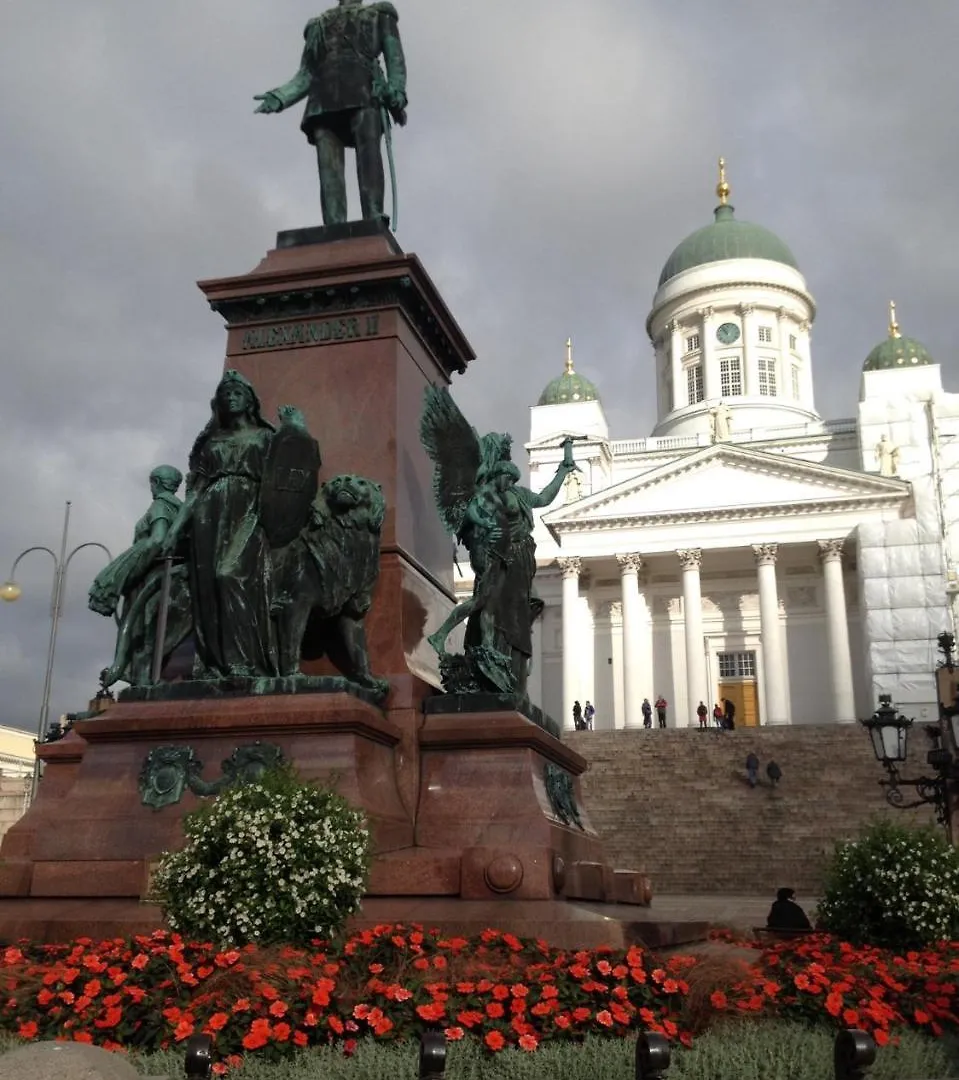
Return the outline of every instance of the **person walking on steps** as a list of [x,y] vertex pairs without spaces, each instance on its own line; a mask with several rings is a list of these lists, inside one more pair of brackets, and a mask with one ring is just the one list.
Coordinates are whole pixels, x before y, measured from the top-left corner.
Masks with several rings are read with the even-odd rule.
[[595,715],[595,709],[589,700],[587,700],[583,712],[586,730],[593,731],[593,719]]
[[643,719],[643,726],[646,730],[651,728],[651,720],[652,708],[648,699],[644,697],[641,708]]
[[713,719],[717,727],[721,729],[724,727],[724,714],[720,705],[716,703],[713,710]]
[[579,701],[575,700],[572,710],[574,724],[574,728],[577,732],[585,729],[582,712],[582,707]]
[[699,721],[699,726],[700,730],[706,730],[707,724],[708,710],[703,701],[700,701],[696,711]]
[[662,729],[666,728],[666,720],[667,700],[661,695],[659,695],[655,703],[655,707],[659,726]]

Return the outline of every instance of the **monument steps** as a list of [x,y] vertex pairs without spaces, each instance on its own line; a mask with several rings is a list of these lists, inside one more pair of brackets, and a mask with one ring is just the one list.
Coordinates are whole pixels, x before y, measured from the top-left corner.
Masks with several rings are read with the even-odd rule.
[[[820,890],[824,863],[838,840],[852,836],[870,819],[880,814],[905,823],[934,824],[930,806],[903,812],[889,807],[879,784],[885,773],[874,757],[867,736],[857,724],[741,729],[732,731],[685,729],[564,732],[564,742],[590,762],[580,781],[591,818],[614,865],[639,866],[649,875],[655,894],[752,894],[789,886],[809,895]],[[913,776],[930,772],[924,761],[930,742],[916,729],[910,736],[910,759],[903,773]],[[749,788],[744,761],[751,751],[760,759],[759,785]],[[771,759],[782,769],[782,780],[773,788],[764,772]]]

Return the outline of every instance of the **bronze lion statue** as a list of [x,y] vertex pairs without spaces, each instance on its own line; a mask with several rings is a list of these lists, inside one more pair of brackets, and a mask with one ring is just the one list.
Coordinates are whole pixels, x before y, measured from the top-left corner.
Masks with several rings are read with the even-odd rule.
[[373,692],[384,699],[389,690],[389,680],[378,678],[370,672],[364,620],[369,610],[379,570],[380,537],[385,514],[385,502],[380,485],[366,478],[342,474],[324,482],[314,503],[311,521],[297,539],[274,554],[276,600],[273,606],[277,636],[280,675],[298,674],[301,660],[316,660],[326,655],[349,681]]

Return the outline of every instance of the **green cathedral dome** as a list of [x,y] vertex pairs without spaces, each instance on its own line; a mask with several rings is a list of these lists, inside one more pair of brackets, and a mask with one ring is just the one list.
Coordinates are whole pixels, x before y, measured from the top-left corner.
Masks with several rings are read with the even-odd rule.
[[935,361],[924,345],[912,338],[901,335],[896,316],[895,304],[890,302],[890,317],[889,336],[870,351],[863,365],[863,371],[872,371],[914,367],[934,364]]
[[567,339],[567,356],[563,374],[551,380],[544,389],[538,401],[538,406],[599,401],[599,394],[594,384],[574,371],[572,359],[572,341]]
[[735,219],[733,206],[728,203],[730,188],[725,176],[725,162],[720,158],[720,180],[716,190],[720,201],[714,212],[714,222],[696,231],[682,241],[667,259],[659,279],[660,287],[677,275],[692,268],[713,262],[734,259],[762,259],[784,264],[798,270],[796,259],[786,244],[771,231],[761,226]]

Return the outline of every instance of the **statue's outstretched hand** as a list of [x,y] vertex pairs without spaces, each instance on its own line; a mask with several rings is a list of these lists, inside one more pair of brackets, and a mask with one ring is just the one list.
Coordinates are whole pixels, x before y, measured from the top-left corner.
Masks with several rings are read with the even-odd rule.
[[255,110],[256,113],[274,113],[282,111],[283,107],[283,103],[277,95],[272,92],[268,92],[254,96],[254,100],[259,101],[260,105]]

